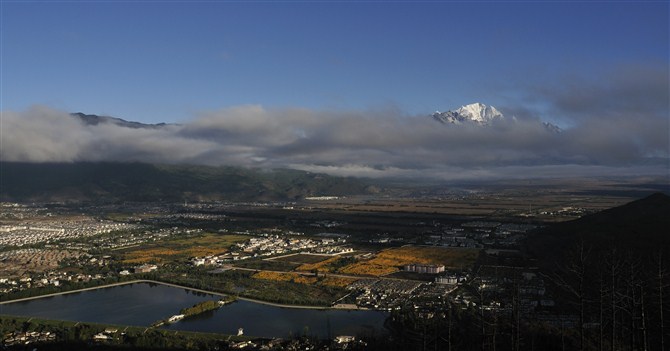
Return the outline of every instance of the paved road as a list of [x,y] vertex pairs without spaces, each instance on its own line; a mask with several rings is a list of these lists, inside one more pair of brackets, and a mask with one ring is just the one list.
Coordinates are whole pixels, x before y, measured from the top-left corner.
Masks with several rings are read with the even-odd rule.
[[6,304],[10,303],[26,301],[43,298],[76,293],[118,286],[131,284],[138,283],[148,283],[159,284],[173,287],[177,288],[181,288],[213,295],[220,296],[227,296],[229,295],[218,292],[194,288],[178,285],[170,283],[151,280],[145,280],[141,279],[139,280],[134,280],[123,282],[109,284],[93,287],[48,294],[18,299],[7,301],[0,302],[0,304]]
[[122,282],[93,287],[61,292],[42,295],[36,296],[5,301],[0,302],[0,305],[5,304],[17,302],[27,301],[41,298],[45,297],[49,297],[62,295],[94,290],[110,287],[118,286],[140,282],[148,282],[150,281],[134,280],[135,281]]

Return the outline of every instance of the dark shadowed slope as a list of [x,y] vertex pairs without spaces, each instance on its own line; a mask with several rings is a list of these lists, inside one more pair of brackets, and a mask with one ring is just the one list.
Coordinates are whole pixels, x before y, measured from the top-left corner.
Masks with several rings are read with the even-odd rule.
[[156,165],[140,163],[19,163],[1,162],[0,167],[1,178],[0,191],[0,200],[7,201],[167,201],[202,200],[291,200],[307,196],[322,195],[348,195],[365,193],[367,186],[363,181],[350,178],[341,178],[325,175],[293,170],[261,170],[230,167],[218,167],[175,165]]
[[657,193],[625,205],[582,217],[576,220],[556,224],[541,230],[528,238],[527,244],[529,250],[533,256],[539,257],[542,262],[549,263],[562,261],[568,251],[583,242],[584,246],[595,253],[615,248],[622,251],[631,251],[639,253],[650,252],[663,248],[670,248],[670,197],[662,193]]

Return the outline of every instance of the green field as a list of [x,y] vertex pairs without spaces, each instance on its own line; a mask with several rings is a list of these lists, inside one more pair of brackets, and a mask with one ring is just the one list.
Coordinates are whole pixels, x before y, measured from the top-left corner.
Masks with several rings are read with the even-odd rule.
[[347,274],[380,276],[394,273],[400,271],[402,266],[413,263],[443,265],[448,269],[455,269],[459,270],[468,269],[472,267],[479,255],[480,249],[413,246],[405,246],[403,247],[393,248],[384,250],[378,253],[374,258],[354,263],[344,267],[339,271]]

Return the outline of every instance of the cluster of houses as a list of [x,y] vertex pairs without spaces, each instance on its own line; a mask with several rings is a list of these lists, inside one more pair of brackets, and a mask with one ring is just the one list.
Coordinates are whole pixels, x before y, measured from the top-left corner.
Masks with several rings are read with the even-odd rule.
[[341,222],[329,220],[321,220],[323,221],[318,221],[310,224],[310,226],[320,228],[333,228],[341,226],[347,223]]
[[552,211],[544,211],[540,212],[541,215],[558,216],[569,216],[580,217],[591,212],[593,212],[584,208],[568,206],[569,207],[564,207],[560,209]]
[[[507,247],[512,247],[518,245],[519,241],[523,239],[525,234],[529,231],[536,228],[536,225],[512,223],[503,223],[492,221],[472,221],[460,224],[460,226],[446,225],[435,231],[430,232],[426,237],[426,244],[440,246],[457,247],[484,248],[496,245]],[[439,223],[435,226],[440,227]]]
[[327,238],[311,239],[303,238],[299,239],[293,238],[283,238],[278,235],[270,235],[263,237],[253,237],[243,243],[236,244],[235,251],[230,252],[219,255],[212,255],[201,257],[194,257],[190,259],[190,264],[194,266],[213,265],[221,265],[235,261],[256,257],[269,256],[293,252],[328,254],[340,254],[353,252],[353,249],[344,245],[347,239],[341,238]]
[[194,257],[190,259],[190,264],[194,266],[211,265],[221,265],[227,262],[250,258],[252,256],[245,255],[241,255],[236,252],[234,253],[229,253],[221,255],[212,255],[201,257]]
[[[154,271],[158,269],[158,266],[154,264],[144,264],[142,265],[136,266],[131,270],[135,273],[148,273]],[[129,275],[131,274],[130,270],[126,269],[119,272],[120,275]]]
[[325,253],[334,254],[339,253],[350,252],[353,250],[343,245],[347,242],[345,238],[321,238],[317,239],[301,238],[287,238],[276,235],[251,238],[245,242],[237,244],[238,249],[243,252],[260,256],[267,256],[292,252],[302,252]]
[[48,331],[39,332],[35,331],[19,332],[17,331],[6,334],[2,344],[3,347],[9,347],[17,345],[28,345],[32,343],[41,342],[50,342],[56,340],[56,334]]
[[4,294],[34,288],[44,287],[50,285],[55,286],[59,286],[65,282],[88,282],[94,280],[104,279],[106,277],[101,274],[95,274],[95,275],[79,273],[75,274],[67,271],[60,271],[58,272],[47,272],[37,275],[29,276],[25,276],[18,278],[0,278],[0,293]]
[[[117,337],[118,329],[114,328],[106,328],[105,330],[101,332],[96,334],[92,337],[93,341],[100,342],[109,341],[113,340]],[[121,333],[122,335],[125,333]]]
[[[535,270],[537,268],[530,268],[519,272],[504,272],[502,271],[495,275],[485,274],[477,278],[472,281],[474,287],[484,296],[486,301],[482,307],[487,310],[496,310],[500,311],[504,310],[511,311],[512,305],[508,297],[514,295],[518,297],[520,313],[528,315],[532,314],[536,316],[540,314],[550,315],[555,305],[555,300],[550,296],[548,296],[544,280]],[[465,306],[470,305],[477,306],[482,297],[469,295],[465,290],[456,296],[455,300]],[[560,327],[560,323],[555,325]]]
[[424,283],[423,282],[404,280],[374,279],[361,279],[347,286],[347,290],[350,290],[355,295],[356,305],[360,307],[375,309],[385,309],[389,310],[403,303],[413,296],[415,290]]
[[27,223],[0,226],[0,247],[5,246],[21,246],[42,243],[54,242],[59,240],[68,239],[73,239],[107,233],[114,231],[130,229],[136,225],[131,224],[97,220],[91,219],[69,220],[63,220],[43,222],[38,225]]
[[455,290],[457,286],[467,281],[467,276],[457,272],[446,272],[443,265],[432,265],[412,264],[405,267],[406,271],[410,267],[418,272],[424,271],[445,274],[435,277],[435,282],[426,282],[390,279],[361,279],[347,286],[355,300],[357,306],[366,308],[390,310],[413,300],[416,306],[430,309],[430,305],[439,304],[447,294]]
[[143,230],[141,226],[137,226],[136,230],[119,232],[112,236],[103,236],[92,238],[84,245],[80,248],[83,250],[87,250],[94,246],[100,249],[117,249],[123,247],[131,246],[153,241],[158,241],[172,236],[183,235],[193,235],[201,233],[202,229],[186,229],[178,227],[163,228],[159,229]]

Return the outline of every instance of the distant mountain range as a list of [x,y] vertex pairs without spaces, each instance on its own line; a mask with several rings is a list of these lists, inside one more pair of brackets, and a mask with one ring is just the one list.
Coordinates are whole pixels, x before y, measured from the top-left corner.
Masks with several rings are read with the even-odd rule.
[[[498,121],[503,121],[507,120],[503,114],[493,106],[488,106],[482,103],[478,102],[462,106],[456,110],[444,112],[437,111],[431,115],[433,119],[443,124],[451,124],[458,125],[471,124],[479,126],[489,126]],[[102,116],[78,112],[70,114],[81,121],[86,125],[92,125],[94,126],[106,124],[129,128],[144,128],[148,129],[161,128],[168,126],[177,126],[177,124],[157,123],[159,124],[147,124],[133,121],[129,121],[119,118],[107,116]],[[547,122],[543,122],[544,127],[549,131],[558,133],[562,130],[557,126]],[[517,120],[512,116],[512,121]]]
[[217,167],[182,165],[158,165],[142,163],[85,162],[79,163],[27,163],[1,162],[2,182],[0,201],[63,201],[67,202],[90,201],[116,202],[121,201],[212,201],[216,200],[231,201],[255,201],[294,200],[310,196],[340,196],[376,192],[377,188],[359,179],[337,177],[294,170],[263,170],[234,167]]
[[[489,126],[498,121],[505,121],[506,117],[493,106],[489,106],[478,102],[462,106],[454,111],[440,112],[439,110],[432,114],[433,119],[443,124],[453,124],[458,125],[471,124],[479,126]],[[547,122],[543,122],[544,127],[549,131],[554,132],[561,132],[561,129],[557,126]],[[515,121],[516,120],[513,116],[511,120]]]
[[138,122],[131,121],[127,121],[123,119],[114,117],[106,116],[101,116],[77,112],[70,115],[80,120],[86,125],[100,125],[109,124],[123,127],[132,128],[159,128],[167,126],[172,124],[161,123],[155,124],[146,124]]
[[460,124],[467,123],[473,123],[479,125],[489,125],[496,120],[504,120],[505,118],[502,113],[492,106],[487,106],[481,103],[472,103],[474,104],[465,105],[453,111],[443,112],[437,111],[432,115],[435,120],[442,123]]

